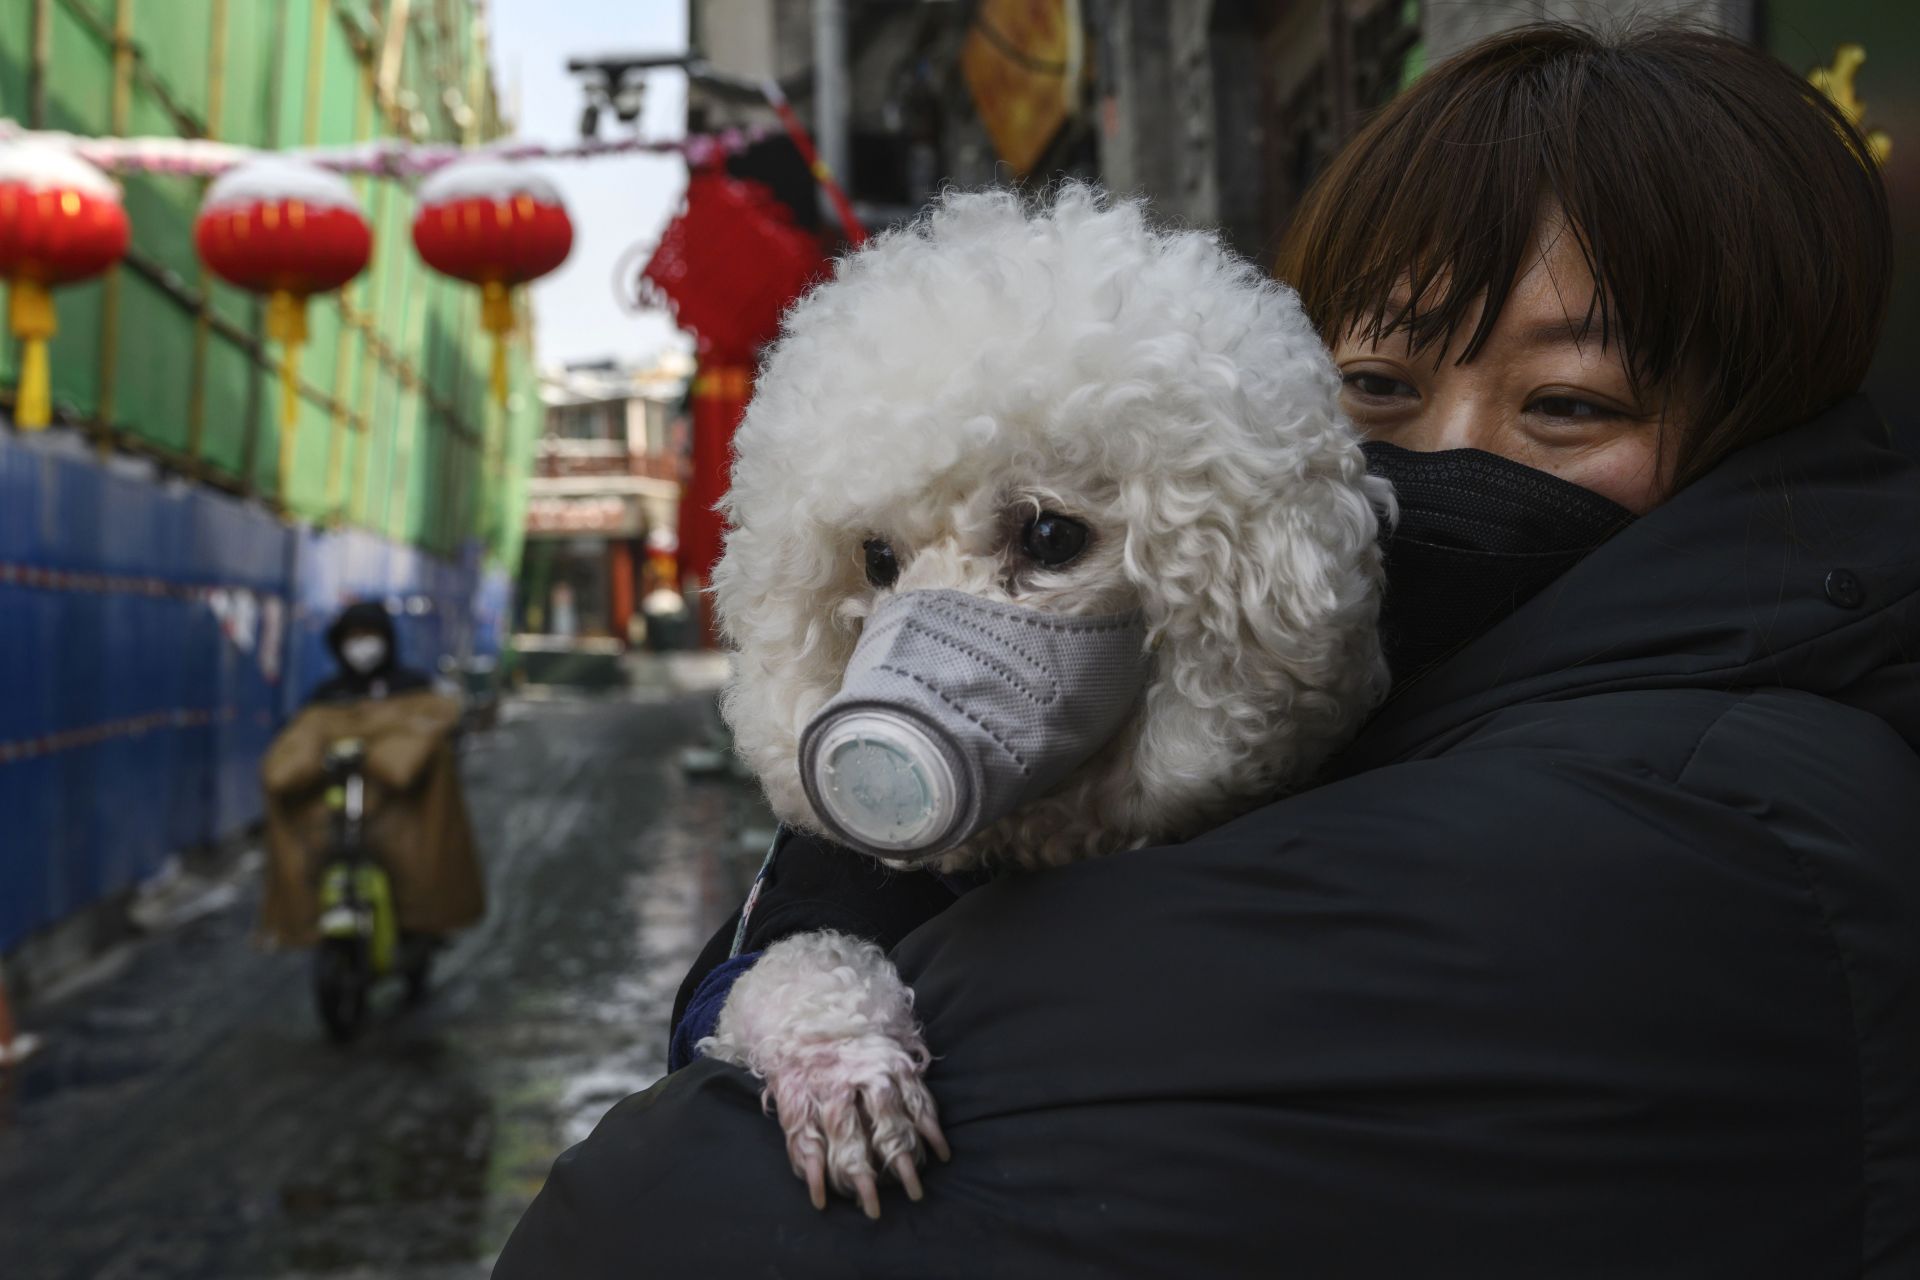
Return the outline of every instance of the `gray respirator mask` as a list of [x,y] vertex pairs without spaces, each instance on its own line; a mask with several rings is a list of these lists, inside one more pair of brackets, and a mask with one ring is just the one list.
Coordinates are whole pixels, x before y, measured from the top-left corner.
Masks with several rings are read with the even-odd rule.
[[907,591],[884,599],[867,620],[838,692],[808,723],[799,739],[800,774],[811,807],[834,839],[862,853],[895,861],[916,861],[943,853],[1058,785],[1111,739],[1130,717],[1152,665],[1139,612],[1101,617],[1067,617],[985,600],[954,590]]

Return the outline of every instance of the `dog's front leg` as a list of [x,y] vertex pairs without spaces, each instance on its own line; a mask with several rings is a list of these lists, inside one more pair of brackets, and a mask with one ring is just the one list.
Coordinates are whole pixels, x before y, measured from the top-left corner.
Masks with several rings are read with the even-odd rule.
[[711,1036],[699,1044],[703,1053],[746,1068],[764,1081],[763,1103],[776,1108],[794,1173],[806,1181],[815,1208],[826,1207],[826,1185],[859,1201],[869,1218],[879,1217],[876,1171],[892,1172],[916,1201],[922,1197],[917,1168],[925,1143],[944,1160],[949,1154],[923,1074],[931,1058],[912,1015],[912,993],[879,947],[838,933],[822,931],[789,937],[772,946],[733,984]]

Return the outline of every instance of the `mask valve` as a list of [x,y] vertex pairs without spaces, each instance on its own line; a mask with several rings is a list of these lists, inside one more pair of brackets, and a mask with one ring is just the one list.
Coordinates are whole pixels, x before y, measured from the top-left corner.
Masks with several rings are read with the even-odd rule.
[[959,815],[961,786],[951,762],[929,734],[910,718],[874,710],[856,710],[834,719],[819,730],[813,756],[813,787],[828,820],[875,851],[900,852],[939,846]]
[[1141,615],[1063,616],[947,590],[920,590],[887,597],[869,615],[843,675],[841,690],[804,726],[799,745],[800,777],[815,813],[830,835],[856,850],[893,861],[917,861],[947,851],[1064,781],[1121,730],[1137,703],[1151,667]]

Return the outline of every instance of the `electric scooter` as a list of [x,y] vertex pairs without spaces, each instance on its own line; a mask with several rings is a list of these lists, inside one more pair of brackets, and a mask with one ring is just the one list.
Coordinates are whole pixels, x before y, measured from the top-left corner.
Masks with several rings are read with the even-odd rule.
[[418,1003],[427,995],[435,938],[400,932],[389,878],[365,836],[365,745],[359,739],[342,739],[331,744],[325,759],[328,786],[326,801],[330,819],[330,844],[319,882],[319,944],[315,955],[314,978],[317,1009],[329,1036],[338,1043],[351,1042],[364,1027],[370,990],[383,977],[396,974],[404,980],[409,1003]]

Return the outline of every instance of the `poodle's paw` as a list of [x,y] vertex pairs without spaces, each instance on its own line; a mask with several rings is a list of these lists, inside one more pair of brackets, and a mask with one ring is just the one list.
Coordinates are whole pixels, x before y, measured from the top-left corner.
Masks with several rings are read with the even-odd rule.
[[712,1036],[701,1043],[702,1052],[747,1068],[764,1081],[763,1102],[778,1114],[794,1174],[806,1181],[815,1208],[825,1208],[827,1187],[858,1201],[871,1219],[879,1215],[878,1179],[892,1175],[915,1201],[924,1194],[917,1170],[927,1148],[944,1160],[951,1155],[923,1076],[931,1057],[912,1017],[912,995],[880,948],[839,933],[819,932],[790,937],[769,948],[733,985]]
[[843,1195],[857,1199],[868,1218],[879,1218],[878,1177],[895,1176],[914,1202],[924,1197],[917,1167],[928,1147],[944,1161],[951,1155],[938,1121],[934,1101],[922,1078],[924,1049],[917,1040],[905,1045],[881,1034],[811,1046],[767,1066],[766,1091],[785,1134],[788,1156],[794,1173],[805,1181],[814,1207],[825,1209],[827,1185]]

